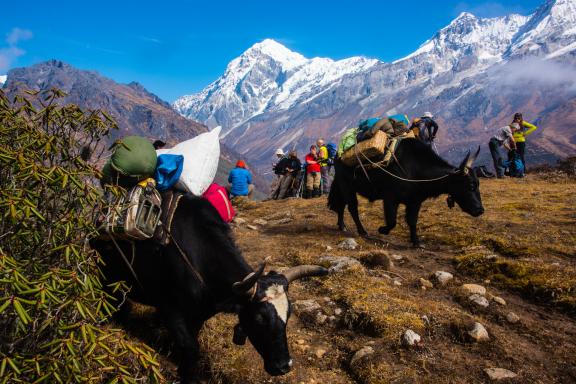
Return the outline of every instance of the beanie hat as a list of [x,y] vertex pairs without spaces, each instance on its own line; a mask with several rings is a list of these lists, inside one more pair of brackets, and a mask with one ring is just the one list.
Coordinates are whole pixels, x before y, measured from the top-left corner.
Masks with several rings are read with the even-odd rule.
[[236,167],[239,168],[246,168],[246,165],[244,161],[242,160],[238,160],[236,164]]

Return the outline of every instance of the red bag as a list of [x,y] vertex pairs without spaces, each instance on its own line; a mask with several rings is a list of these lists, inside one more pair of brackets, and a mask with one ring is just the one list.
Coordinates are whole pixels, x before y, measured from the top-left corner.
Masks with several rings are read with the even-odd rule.
[[203,194],[202,197],[208,200],[216,209],[220,215],[223,220],[227,223],[231,222],[235,215],[235,211],[230,200],[229,199],[225,188],[216,183],[212,183],[208,188]]

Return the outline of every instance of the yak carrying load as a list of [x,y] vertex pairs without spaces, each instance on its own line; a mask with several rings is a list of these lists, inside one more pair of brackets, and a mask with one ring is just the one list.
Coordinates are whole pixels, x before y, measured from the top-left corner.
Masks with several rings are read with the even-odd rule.
[[102,170],[102,185],[120,186],[113,193],[107,189],[108,206],[98,220],[98,226],[101,236],[105,238],[117,238],[127,240],[144,240],[155,237],[162,243],[166,242],[167,231],[162,223],[169,223],[180,198],[186,192],[201,197],[211,186],[217,171],[220,153],[219,138],[220,127],[178,144],[170,149],[155,150],[149,139],[137,136],[130,136],[116,141],[111,148],[112,154]]
[[342,162],[349,166],[354,166],[368,162],[377,161],[383,166],[390,160],[398,143],[405,138],[414,138],[414,134],[409,129],[409,121],[406,115],[395,115],[390,117],[378,118],[372,118],[360,121],[358,128],[352,128],[346,131],[342,137],[339,144],[338,153]]

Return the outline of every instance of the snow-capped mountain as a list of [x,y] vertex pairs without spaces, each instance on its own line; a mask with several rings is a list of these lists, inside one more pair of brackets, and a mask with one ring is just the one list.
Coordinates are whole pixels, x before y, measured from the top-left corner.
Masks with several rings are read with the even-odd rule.
[[7,79],[7,75],[0,75],[0,87],[2,87],[4,83],[5,83]]
[[[257,44],[230,63],[224,75],[197,95],[185,96],[173,104],[176,110],[183,115],[203,122],[209,126],[222,125],[224,129],[223,141],[257,164],[267,164],[274,149],[279,147],[303,149],[319,135],[336,142],[341,132],[362,118],[402,112],[414,117],[428,110],[434,110],[442,127],[439,144],[444,152],[452,148],[486,140],[490,129],[507,123],[514,111],[523,111],[530,120],[538,119],[539,124],[551,123],[533,135],[535,144],[532,149],[540,151],[540,156],[531,158],[542,161],[576,151],[576,132],[571,128],[576,122],[576,98],[576,0],[548,0],[530,16],[514,15],[491,18],[481,18],[464,12],[407,57],[389,63],[357,57],[345,60],[308,59],[269,39]],[[554,114],[561,110],[566,122]]]
[[200,120],[211,126],[222,125],[224,137],[232,129],[246,121],[271,109],[289,109],[295,104],[305,102],[309,95],[325,91],[345,75],[362,72],[375,65],[379,61],[358,57],[337,61],[325,58],[317,58],[309,59],[288,49],[274,40],[266,39],[247,50],[239,57],[230,62],[223,76],[210,85],[199,94],[181,97],[174,104],[174,108],[182,115]]

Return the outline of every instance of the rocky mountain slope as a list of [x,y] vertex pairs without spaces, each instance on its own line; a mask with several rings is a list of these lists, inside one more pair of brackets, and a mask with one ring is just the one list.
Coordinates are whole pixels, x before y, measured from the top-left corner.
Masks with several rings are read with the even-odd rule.
[[[576,88],[576,0],[548,0],[530,16],[513,15],[493,18],[480,18],[464,12],[408,57],[389,63],[361,58],[354,58],[336,62],[326,59],[306,59],[269,39],[257,44],[231,62],[225,74],[199,94],[180,98],[173,105],[183,115],[203,122],[209,126],[222,125],[224,142],[264,166],[277,147],[303,149],[319,135],[335,142],[343,130],[356,124],[359,118],[402,112],[414,117],[430,109],[435,113],[442,127],[438,142],[441,151],[449,157],[456,156],[468,146],[486,141],[492,129],[508,123],[514,111],[522,111],[528,120],[536,121],[542,129],[533,135],[529,158],[534,162],[545,161],[576,151],[576,134],[573,129]],[[327,60],[323,71],[315,71],[312,63]]]
[[[63,102],[77,104],[83,108],[102,109],[111,115],[118,124],[119,129],[112,134],[111,140],[120,137],[130,135],[141,135],[152,139],[161,139],[171,145],[190,138],[207,131],[207,126],[181,116],[174,111],[169,104],[147,90],[139,83],[119,84],[93,71],[80,70],[57,59],[27,67],[14,69],[9,72],[3,90],[10,95],[26,89],[34,90],[39,89],[58,88],[68,93]],[[227,175],[239,155],[224,145],[221,148],[221,159],[217,179],[221,184],[225,184]],[[256,177],[256,183],[261,190],[265,190],[265,184],[260,178]]]

